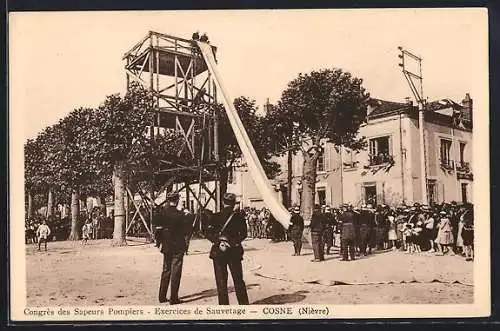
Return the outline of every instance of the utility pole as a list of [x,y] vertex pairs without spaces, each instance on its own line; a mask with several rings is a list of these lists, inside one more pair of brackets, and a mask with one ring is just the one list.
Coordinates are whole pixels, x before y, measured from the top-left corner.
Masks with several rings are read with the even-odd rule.
[[[399,46],[398,49],[400,53],[398,56],[401,59],[399,65],[402,69],[403,74],[418,104],[419,112],[419,132],[420,154],[421,184],[421,201],[424,205],[428,203],[427,192],[426,155],[425,150],[424,127],[424,122],[425,100],[423,93],[422,59]],[[408,63],[412,63],[418,65],[418,72],[412,71],[408,68]]]

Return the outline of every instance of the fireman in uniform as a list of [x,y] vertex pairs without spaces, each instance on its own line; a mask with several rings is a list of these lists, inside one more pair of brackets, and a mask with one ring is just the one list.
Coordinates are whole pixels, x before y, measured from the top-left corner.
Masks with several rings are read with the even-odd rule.
[[293,256],[300,256],[302,244],[302,236],[304,228],[304,221],[300,213],[300,208],[297,206],[295,206],[292,211],[292,215],[290,221],[290,225],[289,230],[290,236],[293,242],[294,252]]
[[157,244],[164,257],[159,292],[159,299],[160,303],[166,302],[167,293],[169,285],[171,285],[170,298],[170,303],[172,305],[181,303],[178,294],[180,285],[183,262],[183,258],[186,250],[185,234],[187,229],[184,215],[176,208],[179,201],[179,193],[168,193],[166,198],[167,202],[167,206],[156,212],[153,218],[153,223],[156,233]]
[[207,229],[206,237],[212,242],[212,245],[209,257],[213,260],[214,271],[217,289],[219,305],[229,305],[228,288],[228,268],[231,273],[238,302],[238,304],[243,305],[249,304],[249,301],[246,286],[243,277],[242,263],[244,251],[241,243],[247,236],[247,226],[243,212],[239,210],[235,211],[236,197],[233,193],[226,193],[223,198],[223,208],[221,212],[214,214]]
[[324,261],[323,229],[324,227],[324,216],[319,205],[315,205],[311,219],[310,227],[311,233],[311,238],[314,256],[314,259],[310,262],[317,262]]
[[[333,245],[334,231],[335,219],[330,207],[326,205],[324,213],[324,219],[323,240],[323,246],[326,246],[326,253],[328,256]],[[324,249],[324,247],[321,248]]]
[[342,224],[341,233],[341,241],[342,261],[348,261],[349,256],[351,260],[355,260],[355,245],[356,235],[355,231],[357,220],[358,215],[352,210],[352,206],[348,205],[344,205],[342,208],[343,212],[340,216],[340,223]]

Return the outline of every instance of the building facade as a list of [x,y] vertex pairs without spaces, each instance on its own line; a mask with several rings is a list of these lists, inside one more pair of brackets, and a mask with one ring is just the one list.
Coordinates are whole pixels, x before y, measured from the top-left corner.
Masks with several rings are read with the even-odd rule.
[[[421,181],[423,174],[420,164],[420,150],[418,108],[409,102],[401,103],[372,99],[368,108],[367,122],[360,127],[359,134],[367,139],[366,150],[352,151],[346,148],[337,148],[325,141],[323,154],[318,161],[318,166],[315,199],[316,203],[337,206],[342,203],[350,203],[360,205],[365,203],[397,205],[401,203],[422,202]],[[472,100],[468,94],[460,104],[448,99],[427,103],[424,115],[425,170],[428,204],[454,201],[461,202],[473,202],[472,131]],[[238,168],[233,175],[235,180],[228,189],[237,194],[243,206],[262,206],[263,202],[249,173],[243,168]],[[298,152],[293,158],[292,177],[292,204],[300,204],[302,186],[301,179],[303,159]],[[281,166],[282,171],[273,182],[278,198],[282,200],[285,195],[287,179],[287,161],[285,156],[277,159]]]

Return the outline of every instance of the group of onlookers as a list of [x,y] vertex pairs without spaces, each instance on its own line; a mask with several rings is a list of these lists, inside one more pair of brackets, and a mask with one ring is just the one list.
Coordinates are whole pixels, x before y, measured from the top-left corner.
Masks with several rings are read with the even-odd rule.
[[27,244],[34,244],[38,243],[38,250],[41,251],[41,245],[44,244],[45,251],[47,251],[47,242],[49,239],[52,232],[45,219],[41,220],[39,224],[36,219],[30,219],[25,226],[25,232],[26,234],[25,239]]
[[[25,225],[25,240],[26,244],[34,244],[38,243],[40,248],[40,244],[45,243],[45,248],[48,241],[67,240],[70,234],[71,226],[71,218],[68,216],[61,218],[56,215],[52,216],[44,217],[37,216],[26,220]],[[113,222],[110,216],[106,217],[103,211],[99,210],[98,208],[94,208],[90,213],[84,212],[80,213],[79,221],[77,226],[81,226],[81,231],[83,243],[85,243],[90,239],[112,238]]]
[[280,223],[276,221],[268,209],[264,207],[260,209],[252,208],[248,208],[248,207],[243,210],[247,224],[248,234],[248,238],[271,239],[276,242],[281,241],[287,240],[288,234]]
[[[459,205],[455,201],[432,206],[422,205],[418,203],[396,206],[380,205],[376,206],[364,205],[358,208],[346,203],[339,208],[316,205],[310,222],[311,240],[314,256],[313,262],[324,261],[324,255],[332,254],[332,247],[340,247],[340,253],[343,260],[353,260],[357,256],[370,254],[375,250],[400,250],[409,253],[416,253],[425,252],[440,255],[448,254],[452,255],[457,254],[464,255],[467,261],[472,261],[473,257],[474,227],[474,214],[473,205],[469,203]],[[264,238],[276,240],[292,240],[294,244],[294,255],[300,255],[304,222],[300,214],[300,208],[296,206],[289,209],[292,213],[291,225],[287,231],[277,222],[273,218],[267,209],[245,208],[248,227],[249,237],[254,238]]]
[[[473,205],[469,203],[460,205],[454,202],[431,206],[417,204],[396,206],[380,205],[375,207],[369,204],[355,207],[346,203],[339,208],[316,205],[310,222],[311,240],[315,262],[324,261],[324,255],[332,254],[332,248],[340,246],[340,253],[343,260],[353,260],[357,256],[371,254],[373,250],[400,250],[410,253],[428,252],[438,255],[451,254],[462,254],[470,262],[473,258],[474,228],[474,214]],[[275,241],[291,240],[294,244],[294,255],[300,255],[301,251],[304,223],[299,206],[290,208],[292,215],[290,227],[286,230],[274,218],[268,209],[244,208],[244,212],[249,238],[263,238]],[[69,233],[70,219],[59,219],[52,217],[47,220],[37,219],[28,219],[25,225],[26,243],[42,243],[51,240],[67,239]],[[85,214],[82,229],[83,244],[90,239],[110,238],[112,231],[107,231],[112,224],[111,217],[105,217],[102,211],[94,210],[90,213]]]
[[105,219],[104,213],[97,211],[88,214],[86,221],[82,227],[82,240],[84,244],[90,239],[94,240],[103,238],[102,229],[103,231],[103,224],[106,218]]
[[26,220],[25,225],[25,244],[34,244],[39,243],[40,235],[40,231],[39,230],[44,223],[50,231],[44,231],[45,241],[62,240],[67,239],[67,234],[69,234],[70,224],[69,218],[65,218],[61,219],[56,216],[52,216],[46,217],[35,216]]

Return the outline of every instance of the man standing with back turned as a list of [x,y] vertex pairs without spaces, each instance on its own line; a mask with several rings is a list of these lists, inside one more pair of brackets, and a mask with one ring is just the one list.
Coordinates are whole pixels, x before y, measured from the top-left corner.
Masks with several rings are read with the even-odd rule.
[[172,305],[181,303],[178,295],[180,284],[184,254],[186,250],[186,243],[185,238],[186,226],[185,217],[176,207],[179,201],[179,193],[168,193],[166,198],[167,202],[167,206],[154,215],[153,220],[153,225],[156,231],[160,231],[155,236],[159,242],[161,251],[164,257],[163,262],[163,266],[159,291],[159,302],[163,303],[167,301],[166,299],[169,283],[171,284],[170,303]]
[[304,227],[304,221],[300,213],[300,207],[296,205],[293,209],[292,215],[290,221],[290,225],[289,229],[291,240],[292,238],[294,248],[294,252],[293,256],[300,256],[301,252],[302,244],[302,238]]
[[310,227],[311,233],[311,238],[313,250],[314,258],[311,262],[319,262],[324,261],[323,239],[324,217],[322,213],[321,214],[321,209],[319,205],[315,205],[311,219]]
[[227,284],[228,278],[228,267],[231,273],[238,302],[241,305],[247,305],[249,302],[245,283],[243,279],[242,261],[244,252],[241,243],[247,236],[247,227],[243,212],[233,210],[236,203],[236,196],[231,193],[225,193],[223,199],[223,210],[214,215],[207,229],[206,237],[213,243],[209,256],[213,261],[218,297],[218,301],[219,305],[229,305],[228,288]]
[[341,240],[342,261],[348,261],[349,256],[351,260],[355,260],[355,250],[354,245],[355,239],[356,215],[353,211],[351,205],[343,205],[343,212],[340,218],[342,223]]

